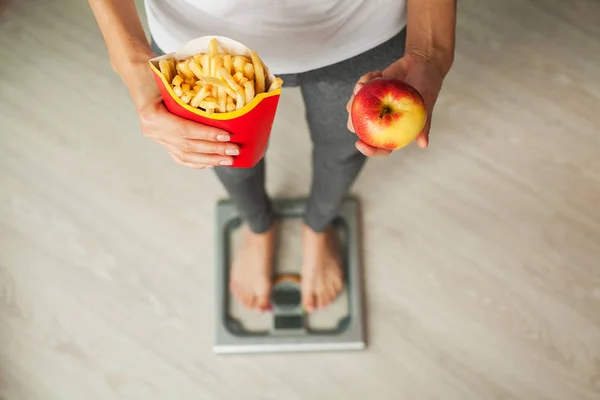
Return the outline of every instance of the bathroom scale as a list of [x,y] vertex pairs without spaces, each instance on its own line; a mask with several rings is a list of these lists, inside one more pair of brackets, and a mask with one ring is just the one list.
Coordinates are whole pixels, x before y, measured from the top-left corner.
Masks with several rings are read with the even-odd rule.
[[242,221],[234,204],[229,199],[218,202],[216,212],[216,285],[214,353],[251,353],[302,352],[348,350],[359,350],[366,347],[364,333],[362,285],[360,265],[361,258],[359,235],[359,204],[355,198],[348,198],[344,202],[338,215],[333,222],[338,237],[341,254],[344,284],[341,292],[335,300],[324,308],[308,313],[304,311],[301,302],[301,232],[306,203],[306,199],[280,199],[272,201],[280,226],[279,239],[275,257],[270,311],[260,312],[248,309],[234,298],[229,289],[229,273],[235,250],[240,239]]

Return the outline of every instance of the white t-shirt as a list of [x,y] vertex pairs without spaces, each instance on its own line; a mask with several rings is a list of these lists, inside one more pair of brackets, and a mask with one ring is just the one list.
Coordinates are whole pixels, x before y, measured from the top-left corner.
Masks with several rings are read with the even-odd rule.
[[329,65],[352,57],[377,46],[400,32],[406,25],[406,0],[145,0],[147,14],[150,31],[157,45],[166,53],[172,52],[188,41],[200,36],[215,35],[231,37],[256,51],[274,74],[299,73]]

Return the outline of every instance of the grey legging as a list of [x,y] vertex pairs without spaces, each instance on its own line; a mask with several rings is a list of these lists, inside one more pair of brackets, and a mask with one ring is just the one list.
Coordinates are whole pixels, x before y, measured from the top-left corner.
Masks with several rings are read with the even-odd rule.
[[[324,231],[337,214],[341,205],[349,190],[363,166],[366,158],[355,148],[356,136],[347,129],[347,117],[346,104],[358,79],[365,73],[384,69],[403,55],[405,43],[405,29],[393,38],[371,50],[339,63],[304,73],[289,75],[280,75],[284,82],[284,87],[300,87],[306,106],[306,115],[314,148],[313,155],[312,188],[308,199],[305,223],[316,232]],[[250,169],[239,169],[224,167],[215,167],[216,174],[239,210],[242,217],[254,232],[259,233],[266,231],[274,219],[270,199],[265,190],[265,159]],[[154,50],[158,55],[163,53],[153,45]]]

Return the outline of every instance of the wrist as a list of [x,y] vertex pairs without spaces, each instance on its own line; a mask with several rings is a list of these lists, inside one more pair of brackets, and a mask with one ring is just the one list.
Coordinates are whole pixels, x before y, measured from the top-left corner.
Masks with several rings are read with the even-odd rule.
[[447,49],[424,49],[417,47],[407,47],[404,57],[409,59],[414,63],[418,63],[425,62],[433,66],[440,74],[443,78],[447,75],[454,61],[454,51]]
[[153,75],[148,63],[148,60],[153,57],[153,53],[135,60],[130,60],[126,62],[122,62],[115,70],[121,78],[129,92],[135,107],[139,111],[148,104],[155,101],[160,94],[155,82]]

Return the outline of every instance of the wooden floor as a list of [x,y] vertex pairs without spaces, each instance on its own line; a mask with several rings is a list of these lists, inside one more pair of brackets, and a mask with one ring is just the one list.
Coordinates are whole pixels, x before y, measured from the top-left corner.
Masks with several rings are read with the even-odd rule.
[[[457,58],[437,105],[430,148],[425,152],[413,146],[385,159],[371,160],[353,191],[363,200],[365,263],[369,343],[365,352],[238,356],[216,356],[211,352],[213,325],[213,208],[225,193],[211,172],[198,172],[176,166],[160,147],[142,136],[127,93],[110,68],[101,37],[85,1],[4,0],[0,30],[0,400],[191,399],[272,399],[593,400],[600,400],[600,23],[600,4],[596,1],[460,0]],[[298,91],[285,91],[269,151],[269,191],[275,196],[304,196],[308,191],[310,146]]]

